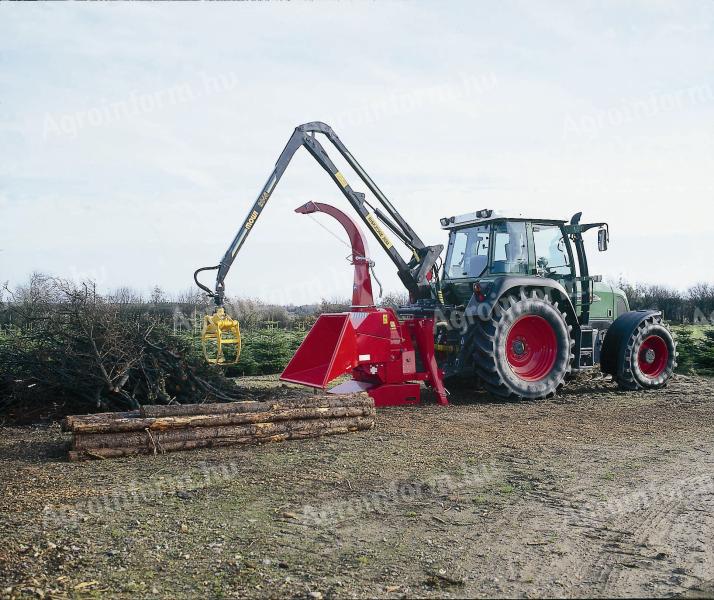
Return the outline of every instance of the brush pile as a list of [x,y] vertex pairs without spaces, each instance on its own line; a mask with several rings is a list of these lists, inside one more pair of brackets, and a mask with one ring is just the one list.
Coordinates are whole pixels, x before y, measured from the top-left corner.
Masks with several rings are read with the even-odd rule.
[[120,298],[100,295],[92,283],[76,284],[56,278],[34,275],[29,286],[12,295],[6,313],[12,317],[13,327],[0,331],[0,418],[20,422],[79,413],[136,410],[147,404],[201,403],[256,399],[250,391],[239,388],[218,369],[209,367],[197,351],[192,337],[175,335],[170,319],[148,306]]
[[374,426],[375,410],[373,401],[366,393],[346,396],[322,396],[300,397],[266,402],[248,401],[216,404],[154,405],[142,406],[139,410],[66,417],[62,424],[64,430],[73,433],[69,459],[73,461],[118,457],[141,454],[158,454],[172,451],[300,439],[370,429]]

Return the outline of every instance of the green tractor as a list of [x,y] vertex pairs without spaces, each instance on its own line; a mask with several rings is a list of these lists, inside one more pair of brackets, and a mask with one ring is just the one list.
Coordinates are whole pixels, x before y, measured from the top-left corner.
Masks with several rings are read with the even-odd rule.
[[443,309],[437,322],[436,350],[441,353],[440,365],[446,377],[475,373],[490,392],[503,397],[540,398],[553,394],[573,373],[600,365],[603,372],[611,375],[621,388],[629,390],[657,388],[665,385],[676,366],[676,351],[673,337],[658,311],[631,311],[624,291],[602,281],[600,276],[590,275],[583,237],[587,230],[598,228],[598,250],[606,251],[610,233],[606,223],[580,224],[581,213],[577,213],[570,221],[526,218],[486,209],[472,213],[440,219],[442,227],[449,231],[448,246],[440,283]]

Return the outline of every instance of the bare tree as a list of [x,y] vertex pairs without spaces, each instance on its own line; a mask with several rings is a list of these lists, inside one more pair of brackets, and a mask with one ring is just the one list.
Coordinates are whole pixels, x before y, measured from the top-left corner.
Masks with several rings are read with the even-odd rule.
[[140,305],[144,303],[144,299],[140,292],[132,288],[126,286],[122,286],[107,294],[107,300],[114,303],[122,305]]
[[156,285],[152,290],[150,300],[152,304],[156,305],[164,303],[167,301],[166,296],[163,290],[160,286]]
[[704,282],[700,282],[690,287],[687,292],[686,296],[688,317],[693,322],[705,322],[711,324],[714,319],[714,285]]
[[322,314],[326,313],[345,312],[350,310],[351,306],[351,300],[347,298],[333,297],[329,299],[321,299],[319,307],[319,313]]
[[384,307],[398,308],[399,307],[408,304],[409,300],[408,294],[404,293],[388,292],[382,298],[379,304]]

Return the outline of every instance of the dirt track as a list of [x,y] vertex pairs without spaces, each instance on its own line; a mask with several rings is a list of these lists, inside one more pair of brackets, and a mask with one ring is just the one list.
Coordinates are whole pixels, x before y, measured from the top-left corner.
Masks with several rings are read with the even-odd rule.
[[63,459],[65,436],[56,428],[7,428],[0,430],[0,596],[31,593],[140,595],[146,597],[227,596],[360,597],[383,596],[712,596],[714,585],[714,380],[678,377],[667,390],[648,394],[621,393],[604,380],[574,382],[559,398],[530,403],[502,403],[480,393],[467,399],[456,393],[451,407],[382,409],[375,431],[300,442],[71,464]]

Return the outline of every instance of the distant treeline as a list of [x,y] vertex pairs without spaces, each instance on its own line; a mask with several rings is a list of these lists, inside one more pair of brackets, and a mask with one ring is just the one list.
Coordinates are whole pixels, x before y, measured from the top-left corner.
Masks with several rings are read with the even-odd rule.
[[714,284],[706,283],[699,283],[690,287],[686,291],[681,291],[674,288],[655,284],[631,283],[621,280],[616,284],[625,291],[632,310],[647,309],[657,309],[662,311],[667,321],[677,323],[712,324],[714,320]]
[[[148,296],[125,286],[102,295],[107,302],[120,307],[124,313],[150,313],[168,324],[172,324],[182,331],[190,330],[198,319],[214,308],[212,300],[198,290],[191,289],[177,294],[169,295],[157,285]],[[323,299],[319,302],[303,305],[275,305],[253,298],[235,298],[227,297],[225,301],[228,312],[239,320],[242,329],[249,330],[270,326],[282,329],[303,329],[310,326],[320,314],[350,310],[350,298],[339,298]],[[28,326],[25,307],[34,303],[44,289],[47,281],[54,278],[35,272],[28,282],[13,289],[0,288],[0,327],[14,326],[21,328]],[[407,294],[386,294],[378,301],[381,306],[398,306],[408,302]]]
[[[714,324],[714,284],[698,283],[683,291],[675,288],[656,284],[635,283],[619,280],[615,284],[626,292],[632,310],[645,309],[660,309],[668,321],[674,323]],[[348,297],[325,299],[312,304],[298,305],[275,305],[253,298],[230,298],[226,300],[228,311],[238,319],[244,329],[262,328],[266,323],[278,328],[287,329],[309,327],[320,314],[328,312],[340,312],[349,310],[350,302]],[[181,293],[170,295],[157,286],[148,296],[127,287],[119,288],[104,295],[107,301],[122,306],[126,311],[151,312],[179,325],[182,330],[189,329],[191,320],[211,310],[212,301],[198,290],[190,289]],[[19,286],[11,291],[0,289],[0,326],[16,325],[23,326],[18,321],[18,311],[13,308],[18,302],[29,302],[39,285],[47,276],[40,274],[33,274],[27,284]],[[389,293],[377,300],[381,306],[398,306],[408,303],[407,294]]]

